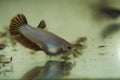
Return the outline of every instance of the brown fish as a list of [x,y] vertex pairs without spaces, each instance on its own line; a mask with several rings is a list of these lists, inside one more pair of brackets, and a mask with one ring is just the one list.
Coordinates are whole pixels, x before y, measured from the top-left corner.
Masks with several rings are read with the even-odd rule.
[[43,50],[47,55],[56,55],[60,53],[65,53],[71,50],[72,46],[70,43],[54,34],[48,31],[44,30],[44,29],[46,26],[45,22],[44,21],[44,20],[41,21],[37,28],[34,28],[30,26],[27,22],[26,18],[23,14],[19,14],[17,15],[14,17],[13,17],[11,21],[9,30],[11,35],[15,37],[16,40],[24,46],[30,49],[37,50],[35,51],[39,50]]

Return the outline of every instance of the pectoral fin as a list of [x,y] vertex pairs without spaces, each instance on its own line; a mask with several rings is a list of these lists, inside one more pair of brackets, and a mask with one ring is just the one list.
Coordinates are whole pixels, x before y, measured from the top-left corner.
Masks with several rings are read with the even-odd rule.
[[41,20],[38,26],[36,27],[38,28],[42,28],[43,30],[46,26],[46,24],[44,20]]

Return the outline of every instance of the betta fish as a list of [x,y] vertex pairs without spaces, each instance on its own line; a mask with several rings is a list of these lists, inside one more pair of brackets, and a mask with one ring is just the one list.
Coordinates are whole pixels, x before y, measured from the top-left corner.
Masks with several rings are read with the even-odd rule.
[[27,48],[37,51],[39,50],[43,51],[48,55],[57,55],[61,53],[66,53],[70,51],[72,47],[72,46],[69,42],[54,34],[46,30],[43,29],[46,27],[46,24],[44,20],[41,21],[37,28],[35,28],[29,25],[26,18],[23,14],[19,14],[15,16],[11,19],[11,20],[9,28],[9,31],[11,35],[12,36],[14,37],[16,41],[17,41],[21,44]]

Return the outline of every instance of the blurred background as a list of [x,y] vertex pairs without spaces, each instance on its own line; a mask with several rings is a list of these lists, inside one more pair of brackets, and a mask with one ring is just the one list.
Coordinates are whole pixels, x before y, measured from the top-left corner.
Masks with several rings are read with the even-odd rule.
[[[119,71],[120,65],[120,30],[119,32],[120,26],[120,0],[18,0],[0,0],[0,55],[0,80],[7,79],[14,79],[33,80],[41,78],[41,75],[45,75],[44,76],[46,80],[46,75],[52,74],[54,77],[56,73],[63,78],[77,79],[106,78],[120,78],[120,69]],[[82,55],[80,55],[76,58],[73,58],[67,62],[63,63],[58,57],[60,56],[52,57],[48,57],[44,52],[40,51],[35,52],[24,47],[20,44],[17,42],[10,36],[8,31],[11,18],[20,13],[24,14],[27,18],[29,25],[34,26],[32,27],[37,27],[37,26],[41,20],[45,20],[47,26],[46,29],[47,30],[55,34],[72,43],[75,43],[78,38],[82,37],[86,37],[87,39],[86,44],[85,42],[86,48],[80,51],[82,51]],[[70,68],[66,71],[66,66],[60,66],[64,64],[66,65]],[[65,68],[65,72],[63,69],[60,68]],[[35,75],[31,74],[35,72]],[[33,76],[30,79],[29,76]],[[67,73],[68,74],[63,74],[63,73]],[[51,77],[49,78],[47,79],[51,79]],[[46,64],[51,64],[49,65]]]

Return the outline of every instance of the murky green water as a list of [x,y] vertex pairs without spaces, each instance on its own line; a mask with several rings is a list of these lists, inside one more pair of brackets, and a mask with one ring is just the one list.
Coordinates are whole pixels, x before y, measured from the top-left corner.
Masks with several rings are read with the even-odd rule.
[[[23,0],[18,1],[16,0],[1,0],[0,3],[0,32],[6,33],[4,36],[0,37],[0,43],[5,43],[3,44],[7,45],[4,49],[0,50],[0,55],[6,55],[6,61],[9,61],[9,58],[12,57],[12,61],[3,67],[2,63],[0,63],[0,79],[22,79],[23,76],[32,69],[36,68],[37,66],[44,66],[47,61],[50,60],[55,60],[59,61],[62,60],[58,57],[60,56],[52,57],[48,57],[45,53],[41,51],[35,52],[32,55],[33,51],[28,49],[24,47],[20,44],[14,41],[15,40],[10,37],[8,30],[10,21],[12,17],[19,13],[23,14],[27,17],[28,23],[34,27],[38,25],[41,20],[45,20],[45,21],[47,25],[46,31],[47,30],[59,36],[72,43],[75,43],[76,40],[81,37],[86,37],[87,39],[86,44],[85,42],[86,48],[82,50],[82,55],[80,55],[76,58],[72,58],[69,62],[70,62],[74,65],[69,71],[69,75],[66,75],[63,77],[68,78],[89,78],[120,78],[120,69],[119,71],[120,63],[120,31],[118,31],[109,37],[104,39],[101,38],[101,34],[103,29],[107,26],[112,24],[115,23],[119,24],[120,22],[120,18],[114,19],[108,17],[99,13],[99,6],[104,3],[107,5],[120,9],[120,5],[119,7],[120,1],[118,0],[91,0],[93,1],[87,0],[33,0],[35,1]],[[37,68],[39,71],[39,67]],[[41,76],[40,73],[39,76]],[[56,63],[55,64],[58,66]]]

